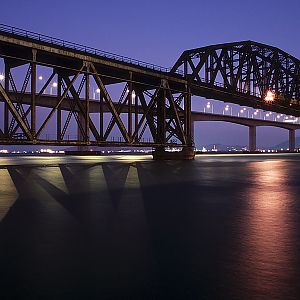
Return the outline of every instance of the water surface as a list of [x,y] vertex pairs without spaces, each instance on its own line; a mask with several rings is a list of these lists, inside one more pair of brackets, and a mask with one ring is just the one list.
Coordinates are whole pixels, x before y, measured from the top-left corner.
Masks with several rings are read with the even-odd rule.
[[0,299],[300,299],[300,196],[300,155],[277,155],[201,155],[191,162],[172,161],[156,162],[149,156],[71,157],[0,157]]

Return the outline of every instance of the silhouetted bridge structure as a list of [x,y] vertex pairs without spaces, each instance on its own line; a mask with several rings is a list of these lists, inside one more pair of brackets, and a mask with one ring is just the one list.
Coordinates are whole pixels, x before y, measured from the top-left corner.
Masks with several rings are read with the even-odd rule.
[[[199,96],[300,117],[300,65],[299,60],[277,48],[250,41],[222,44],[184,51],[173,67],[169,69],[73,43],[4,25],[0,25],[0,56],[3,61],[4,73],[0,75],[0,112],[2,116],[0,126],[0,144],[25,145],[43,144],[47,145],[90,146],[138,146],[156,148],[156,157],[163,157],[165,147],[182,147],[183,151],[180,155],[189,158],[193,157],[193,121],[202,119],[224,121],[242,124],[250,127],[250,149],[254,150],[256,146],[255,139],[255,126],[276,125],[290,130],[290,150],[294,149],[294,134],[299,125],[274,122],[259,120],[246,121],[241,118],[226,116],[221,120],[212,115],[195,113],[191,111],[192,96]],[[274,101],[264,101],[268,91],[273,91]],[[76,137],[70,139],[70,132],[77,131]],[[118,141],[112,137],[119,135]]]

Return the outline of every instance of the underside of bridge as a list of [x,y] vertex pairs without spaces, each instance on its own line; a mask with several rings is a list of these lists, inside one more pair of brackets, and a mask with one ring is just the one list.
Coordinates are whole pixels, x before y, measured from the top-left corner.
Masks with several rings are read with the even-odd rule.
[[[48,145],[89,146],[133,146],[155,148],[156,158],[167,157],[164,151],[166,147],[178,147],[184,149],[181,153],[182,157],[193,158],[193,145],[191,110],[191,96],[193,95],[300,116],[300,67],[299,60],[276,48],[249,41],[212,46],[185,51],[171,70],[161,67],[34,33],[0,24],[0,55],[5,72],[0,75],[0,144],[23,145],[43,144]],[[275,95],[274,101],[265,102],[265,95],[270,89]],[[76,135],[69,134],[76,128]],[[44,72],[41,77],[40,70]]]

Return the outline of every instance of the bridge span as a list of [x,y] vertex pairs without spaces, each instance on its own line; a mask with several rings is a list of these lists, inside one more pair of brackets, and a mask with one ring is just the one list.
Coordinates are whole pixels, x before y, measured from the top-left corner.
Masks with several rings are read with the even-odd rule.
[[300,128],[300,124],[298,124],[276,121],[266,120],[250,118],[219,114],[213,114],[209,113],[197,112],[193,111],[191,119],[192,121],[192,134],[194,137],[194,130],[195,122],[200,121],[219,121],[233,123],[249,127],[248,142],[248,147],[249,151],[253,151],[257,150],[256,141],[256,131],[257,127],[268,126],[276,127],[285,129],[289,131],[289,149],[294,150],[295,148],[295,131]]
[[[128,146],[153,147],[163,158],[165,147],[172,146],[183,147],[182,157],[193,158],[194,148],[192,125],[196,118],[213,118],[213,116],[195,115],[191,109],[192,101],[198,101],[199,97],[203,97],[300,117],[300,63],[298,59],[275,47],[251,41],[244,41],[203,47],[184,51],[171,69],[165,68],[133,59],[13,27],[0,24],[0,64],[5,70],[0,75],[0,144],[17,144],[30,145],[34,144],[90,146]],[[255,136],[255,128],[265,122],[249,123],[239,120],[230,120],[248,126],[252,137]],[[294,128],[276,123],[272,125],[290,130],[290,150],[294,148],[293,140]],[[72,139],[66,138],[75,128],[76,136]],[[254,138],[251,138],[250,148],[255,149]],[[118,142],[112,139],[113,135],[120,135]],[[270,92],[273,97],[266,97]],[[45,138],[51,134],[51,139]]]

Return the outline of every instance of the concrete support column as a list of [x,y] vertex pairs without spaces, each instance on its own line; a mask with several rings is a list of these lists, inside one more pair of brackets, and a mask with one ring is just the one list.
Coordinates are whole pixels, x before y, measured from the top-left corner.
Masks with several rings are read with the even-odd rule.
[[191,133],[191,137],[194,142],[195,142],[195,134],[194,136],[195,128],[195,122],[192,118],[191,120],[191,128],[190,129]]
[[254,152],[252,151],[256,151],[256,126],[249,126],[249,144],[248,142],[249,147],[249,151]]
[[289,129],[289,151],[292,152],[295,150],[295,130],[293,129]]

